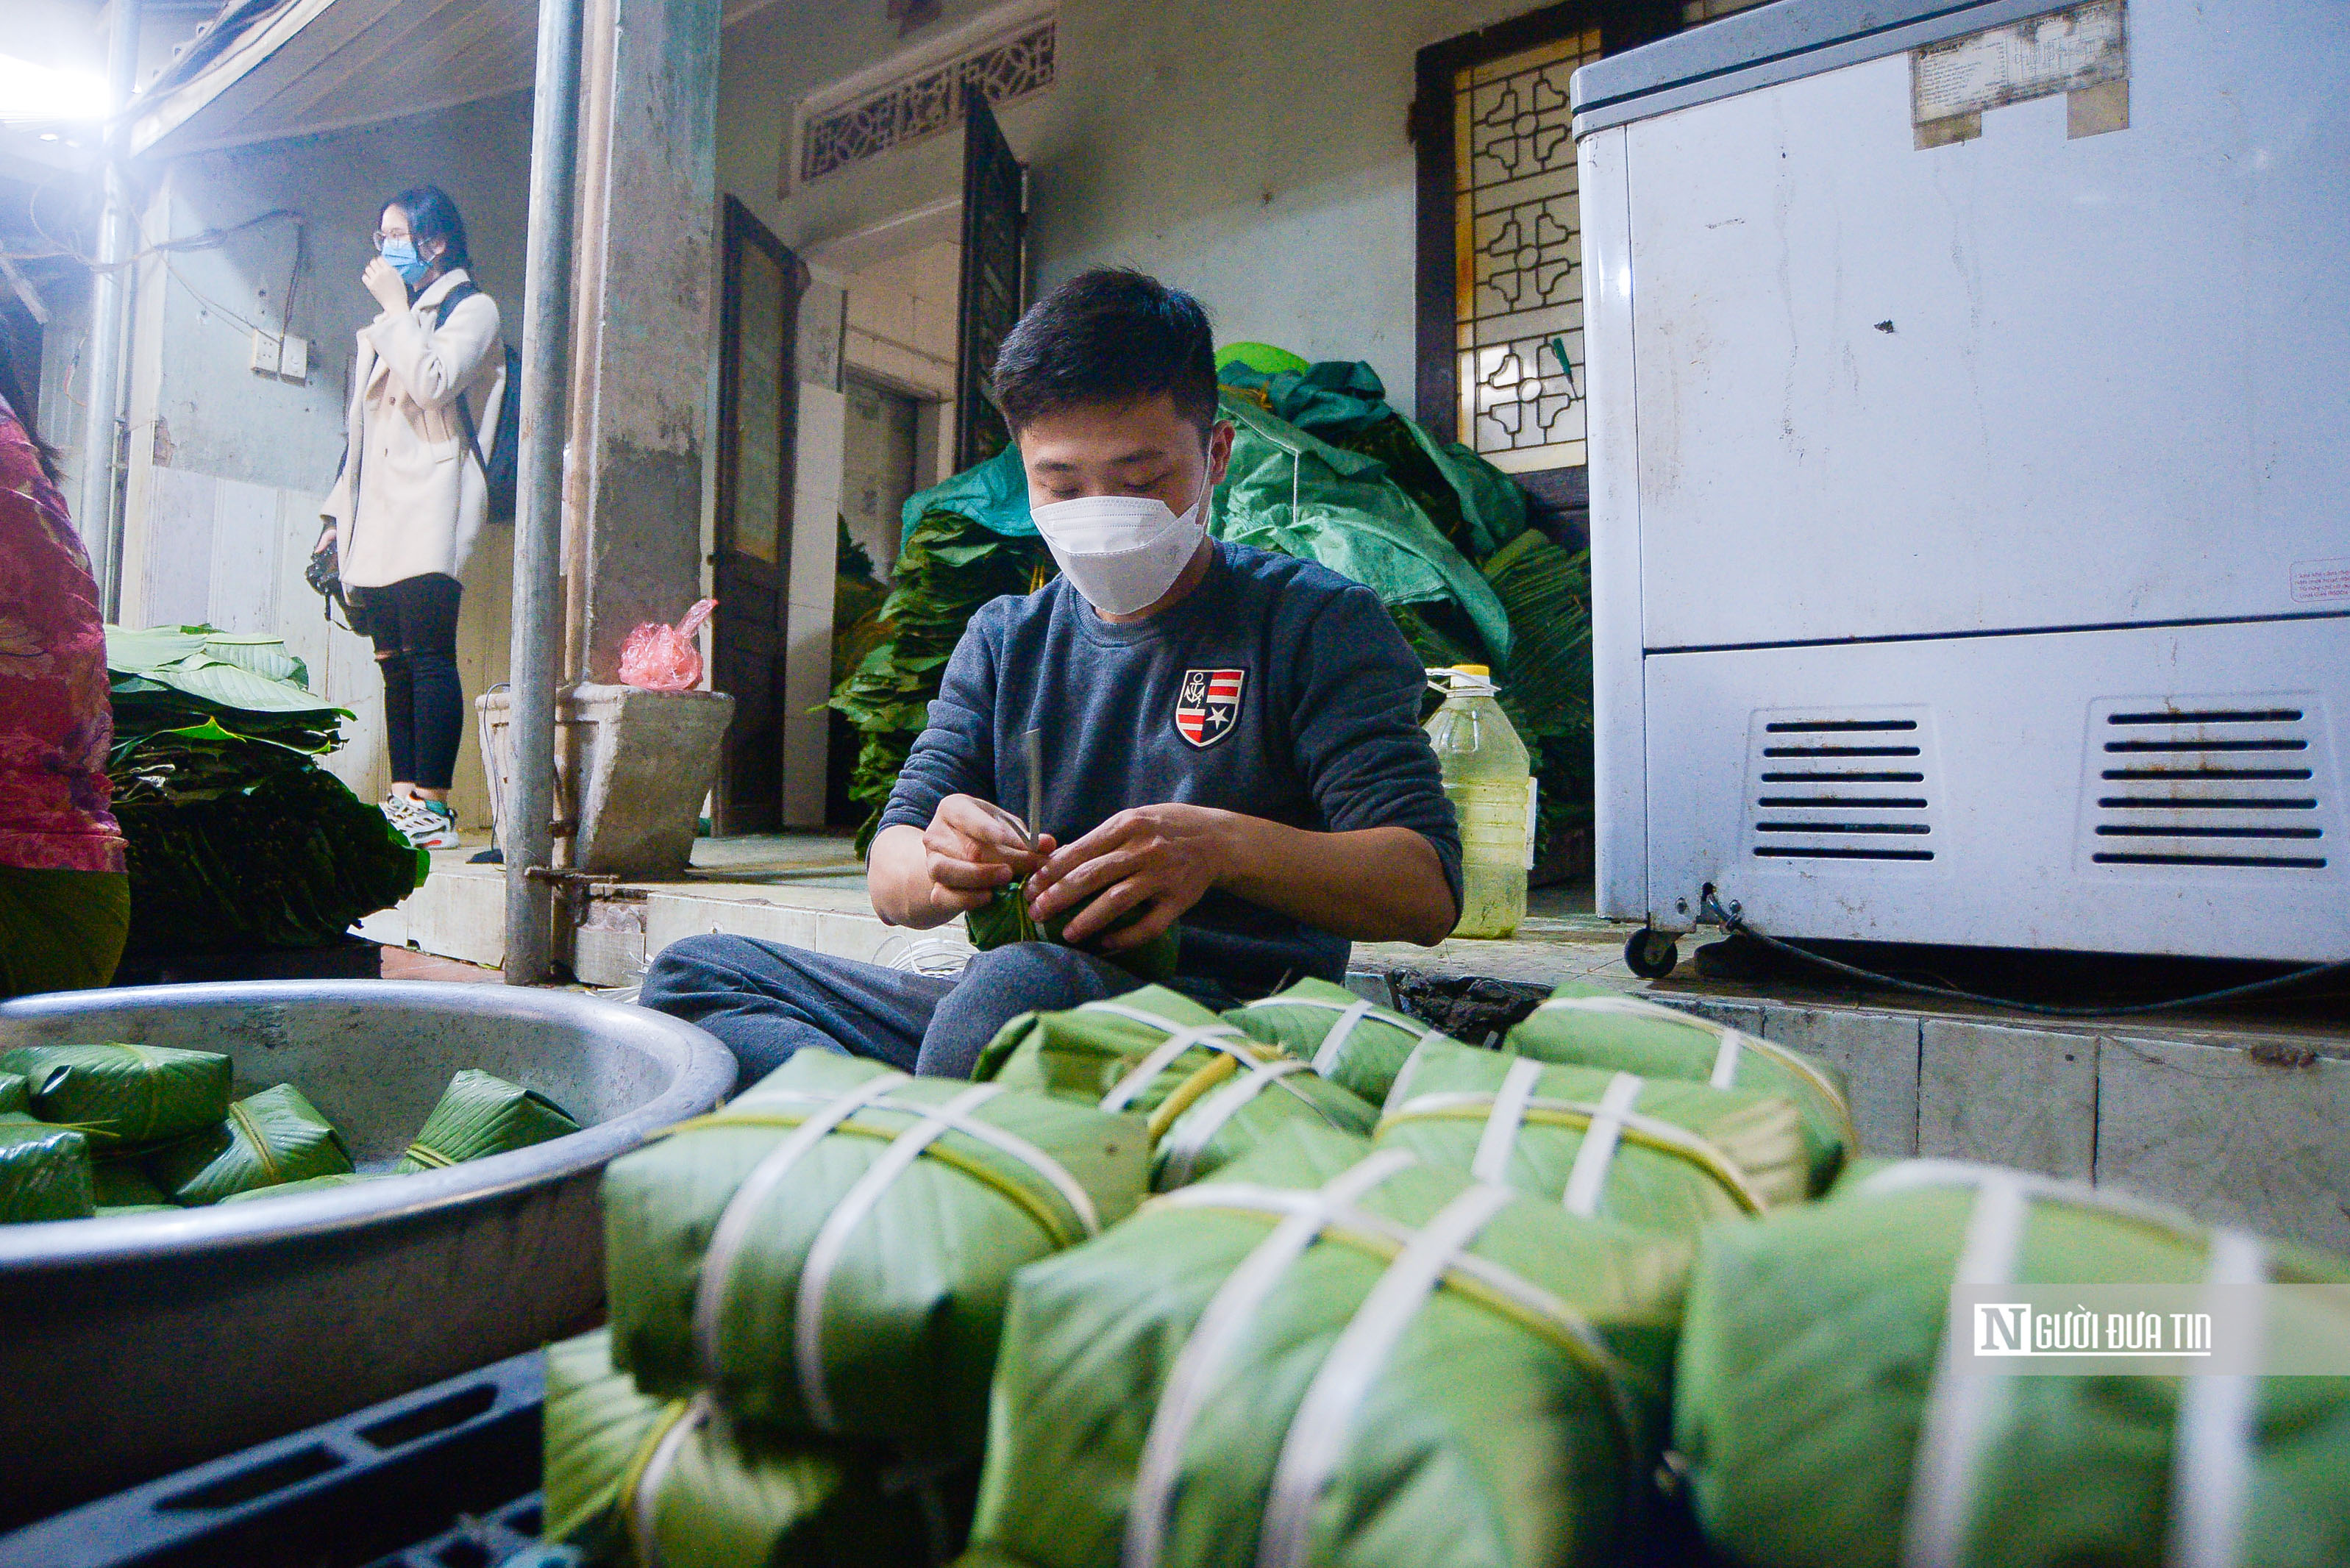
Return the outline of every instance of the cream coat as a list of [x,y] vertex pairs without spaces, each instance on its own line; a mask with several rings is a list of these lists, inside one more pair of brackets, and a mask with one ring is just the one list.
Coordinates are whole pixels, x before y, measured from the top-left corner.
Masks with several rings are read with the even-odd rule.
[[[488,512],[486,476],[467,448],[454,403],[463,391],[486,459],[506,388],[499,310],[487,295],[476,294],[459,303],[437,332],[433,325],[440,302],[468,275],[459,268],[432,282],[406,310],[385,312],[359,331],[347,429],[349,456],[320,513],[338,529],[338,568],[344,584],[373,588],[426,574],[462,575]],[[359,493],[354,509],[350,490],[352,469],[359,471]]]

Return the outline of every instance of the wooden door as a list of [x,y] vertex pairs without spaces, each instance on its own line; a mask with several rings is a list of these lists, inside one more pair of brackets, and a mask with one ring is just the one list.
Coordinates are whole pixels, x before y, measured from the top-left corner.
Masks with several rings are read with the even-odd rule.
[[713,687],[734,697],[736,708],[715,793],[713,831],[722,835],[775,831],[782,825],[785,630],[796,438],[796,371],[793,362],[798,304],[807,277],[800,260],[734,198],[725,202],[723,284],[721,328],[720,437],[716,530]]
[[1000,452],[1011,439],[1001,414],[986,395],[987,380],[1002,341],[1018,319],[1025,302],[1024,171],[1008,146],[984,95],[974,83],[966,86],[966,138],[963,182],[955,440],[955,467],[962,470]]

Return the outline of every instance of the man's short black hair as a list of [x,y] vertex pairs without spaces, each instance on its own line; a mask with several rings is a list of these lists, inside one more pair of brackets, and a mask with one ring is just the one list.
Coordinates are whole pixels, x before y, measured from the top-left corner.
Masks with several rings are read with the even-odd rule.
[[1104,268],[1086,272],[1050,292],[1027,311],[1003,341],[992,377],[997,401],[1013,431],[1022,430],[1040,418],[1078,406],[1128,403],[1167,394],[1179,415],[1206,433],[1218,418],[1212,331],[1206,313],[1196,298],[1131,268]]

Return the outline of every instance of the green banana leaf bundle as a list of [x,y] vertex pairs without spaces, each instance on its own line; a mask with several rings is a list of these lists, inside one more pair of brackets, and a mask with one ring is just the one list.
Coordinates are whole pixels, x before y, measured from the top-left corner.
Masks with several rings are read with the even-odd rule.
[[937,1562],[944,1555],[918,1486],[891,1489],[874,1453],[858,1447],[737,1428],[706,1399],[661,1400],[639,1393],[629,1376],[612,1367],[609,1330],[599,1330],[546,1348],[544,1542],[571,1543],[597,1563],[660,1564],[667,1568],[850,1568]]
[[894,587],[878,615],[886,639],[871,648],[828,702],[864,736],[847,794],[870,813],[856,842],[863,854],[912,743],[927,722],[928,704],[939,693],[943,670],[973,612],[994,597],[1031,592],[1054,573],[1049,553],[1030,528],[1026,537],[996,533],[969,512],[980,510],[973,483],[983,480],[1008,497],[1016,488],[1024,515],[1024,485],[1014,450],[907,502],[910,523],[893,571]]
[[1271,997],[1257,1000],[1222,1014],[1225,1020],[1254,1038],[1309,1062],[1317,1075],[1342,1086],[1375,1106],[1384,1103],[1403,1064],[1424,1041],[1444,1038],[1440,1032],[1390,1009],[1380,1007],[1337,985],[1310,977]]
[[1845,1079],[1838,1069],[1803,1054],[1675,1009],[1591,986],[1565,983],[1506,1036],[1505,1048],[1538,1060],[1784,1096],[1801,1111],[1809,1158],[1811,1192],[1823,1193],[1858,1148]]
[[340,1171],[293,1180],[272,1186],[258,1187],[230,1194],[219,1200],[224,1204],[296,1196],[348,1186],[378,1182],[395,1179],[397,1173],[383,1171],[371,1172]]
[[29,1115],[30,1099],[28,1080],[21,1074],[10,1072],[0,1072],[0,1114],[15,1113]]
[[[1080,910],[1073,909],[1038,923],[1029,913],[1023,895],[1024,880],[999,890],[990,902],[964,915],[967,935],[974,947],[983,951],[1016,942],[1043,940],[1068,946],[1063,930]],[[1175,978],[1180,954],[1180,929],[1173,927],[1136,948],[1114,952],[1101,951],[1097,955],[1150,984],[1166,984]],[[1109,928],[1113,933],[1143,916],[1139,906]]]
[[648,1394],[677,1397],[706,1386],[737,1419],[807,1433],[894,1440],[917,1452],[974,1455],[983,1437],[988,1386],[1005,1289],[1018,1267],[1082,1241],[1130,1212],[1146,1190],[1147,1145],[1138,1121],[994,1085],[906,1076],[873,1061],[805,1050],[720,1112],[690,1121],[608,1168],[603,1188],[614,1357]]
[[[1918,1563],[2133,1568],[2196,1562],[2266,1568],[2350,1562],[2350,1377],[2300,1376],[2007,1376],[1955,1366],[1950,1318],[1961,1272],[1974,1300],[2024,1299],[2038,1283],[2041,1310],[2067,1311],[2085,1285],[2175,1283],[2190,1301],[2241,1284],[2350,1282],[2350,1265],[2240,1232],[2220,1231],[2103,1191],[1991,1167],[1914,1160],[1841,1183],[1827,1201],[1705,1233],[1691,1282],[1675,1402],[1675,1436],[1700,1527],[1718,1552],[1750,1568],[1888,1568]],[[2261,1332],[2272,1355],[2343,1351],[2350,1322],[2337,1293],[2265,1292]]]
[[92,1160],[92,1198],[100,1210],[153,1208],[170,1206],[170,1198],[134,1158],[116,1158]]
[[1389,1103],[1373,1142],[1561,1205],[1567,1213],[1690,1235],[1710,1222],[1750,1216],[1806,1198],[1807,1160],[1799,1115],[1785,1097],[1565,1065],[1442,1041],[1421,1052],[1411,1077]]
[[149,1173],[172,1201],[190,1207],[213,1204],[234,1194],[319,1177],[351,1173],[354,1167],[340,1134],[296,1088],[280,1084],[231,1105],[223,1122],[158,1149],[147,1162]]
[[88,1138],[78,1130],[47,1124],[18,1113],[0,1113],[0,1224],[89,1218],[95,1211]]
[[1658,1460],[1690,1249],[1686,1243],[1597,1220],[1565,1224],[1551,1207],[1310,1126],[1292,1126],[1210,1181],[1164,1197],[1098,1241],[1022,1271],[1007,1319],[972,1560],[1038,1568],[1206,1568],[1211,1564],[1596,1568],[1626,1561]]
[[215,952],[317,946],[336,941],[355,920],[403,900],[423,880],[432,862],[330,773],[310,766],[269,773],[236,789],[202,799],[151,798],[120,801],[114,809],[126,836],[132,897],[130,951]]
[[146,1147],[217,1124],[227,1114],[232,1090],[232,1064],[224,1054],[135,1044],[92,1044],[20,1047],[0,1054],[0,1072],[20,1074],[29,1081],[32,1109],[42,1120],[77,1126],[98,1148]]
[[400,1173],[413,1173],[524,1148],[581,1130],[578,1124],[545,1095],[476,1069],[464,1069],[455,1075],[394,1169]]
[[1024,1014],[1010,1021],[980,1054],[973,1078],[1040,1092],[1112,1113],[1143,1115],[1152,1148],[1151,1187],[1164,1192],[1204,1177],[1255,1147],[1274,1128],[1305,1120],[1356,1137],[1367,1137],[1377,1121],[1376,1108],[1339,1085],[1318,1077],[1305,1062],[1246,1034],[1178,992],[1154,985],[1065,1012]]

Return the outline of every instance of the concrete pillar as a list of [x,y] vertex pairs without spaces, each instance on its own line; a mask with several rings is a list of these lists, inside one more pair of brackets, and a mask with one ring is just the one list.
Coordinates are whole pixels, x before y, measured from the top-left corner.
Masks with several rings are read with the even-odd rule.
[[722,0],[586,0],[572,425],[565,564],[569,612],[569,677],[576,681],[613,682],[622,641],[639,622],[676,620],[699,595],[701,580],[701,503],[714,312],[715,132]]
[[573,819],[558,826],[557,865],[587,872],[656,878],[682,871],[716,767],[733,700],[706,691],[666,695],[616,685],[622,643],[639,623],[677,620],[701,593],[703,452],[715,316],[716,111],[722,0],[585,0],[570,431],[567,462],[563,557],[567,607],[566,686],[556,752]]

